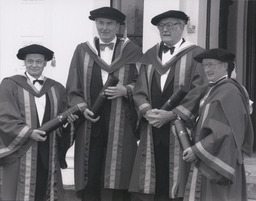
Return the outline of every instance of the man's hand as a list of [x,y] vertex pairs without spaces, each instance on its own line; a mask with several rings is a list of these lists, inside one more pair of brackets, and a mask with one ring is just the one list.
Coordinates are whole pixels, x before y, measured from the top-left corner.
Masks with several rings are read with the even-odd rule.
[[127,94],[127,90],[120,82],[116,85],[118,86],[108,87],[107,90],[106,88],[104,92],[108,99],[114,99],[118,97],[126,96]]
[[155,119],[151,118],[151,116],[154,116],[154,112],[153,114],[152,110],[148,110],[144,115],[144,116],[149,123]]
[[67,119],[68,123],[70,124],[77,120],[79,117],[77,115],[69,114],[68,118]]
[[158,109],[152,109],[149,113],[147,112],[145,116],[145,117],[152,126],[159,128],[161,127],[165,124],[169,122],[174,119],[175,119],[176,115],[171,111],[169,111]]
[[185,151],[184,149],[182,156],[183,154],[183,160],[187,162],[191,162],[196,160],[197,158],[195,154],[193,152],[190,146],[189,149],[188,147]]
[[93,123],[98,121],[100,117],[94,118],[96,119],[92,118],[94,114],[91,110],[87,109],[85,109],[84,113],[83,113],[85,118],[90,121],[93,122]]
[[45,141],[47,137],[46,136],[46,132],[44,131],[39,130],[35,129],[32,133],[30,137],[32,139],[36,141]]

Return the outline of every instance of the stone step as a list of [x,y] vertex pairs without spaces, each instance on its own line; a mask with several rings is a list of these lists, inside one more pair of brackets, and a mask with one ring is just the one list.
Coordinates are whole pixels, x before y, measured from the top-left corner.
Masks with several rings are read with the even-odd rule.
[[255,152],[251,158],[247,157],[245,157],[244,161],[246,174],[247,184],[248,199],[252,200],[256,200],[256,154]]
[[256,176],[247,176],[247,185],[248,199],[255,200],[256,200]]
[[[70,185],[64,185],[65,193],[65,200],[63,201],[80,201],[80,200],[77,196],[74,189],[75,189],[74,186]],[[248,197],[248,201],[256,201],[256,185],[251,183],[248,183],[247,185]],[[255,179],[256,179],[255,177],[254,179]],[[253,181],[256,181],[256,180],[255,180]]]
[[76,194],[74,189],[75,189],[73,185],[64,185],[65,192],[64,201],[81,201],[81,200]]

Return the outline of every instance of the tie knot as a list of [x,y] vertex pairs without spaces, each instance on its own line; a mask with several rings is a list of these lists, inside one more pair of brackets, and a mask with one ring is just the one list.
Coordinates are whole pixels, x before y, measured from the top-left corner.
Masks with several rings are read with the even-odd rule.
[[45,80],[41,80],[38,79],[34,80],[33,79],[33,83],[34,85],[37,81],[40,85],[43,85],[44,81]]
[[104,51],[107,46],[111,51],[113,49],[114,45],[114,43],[110,43],[106,44],[107,43],[101,43],[100,46],[100,50],[103,51]]
[[164,45],[163,46],[163,52],[165,53],[169,51],[170,51],[170,54],[173,54],[175,47],[171,47]]

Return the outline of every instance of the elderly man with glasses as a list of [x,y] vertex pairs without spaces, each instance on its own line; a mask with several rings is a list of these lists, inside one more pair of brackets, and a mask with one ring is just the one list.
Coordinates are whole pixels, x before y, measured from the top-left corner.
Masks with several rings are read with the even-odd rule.
[[218,48],[205,51],[194,59],[203,64],[204,70],[209,82],[210,86],[206,88],[206,92],[200,103],[199,117],[193,136],[195,144],[183,152],[183,159],[188,162],[193,162],[191,174],[188,184],[189,190],[186,194],[186,200],[217,201],[215,200],[230,201],[247,201],[246,179],[243,161],[243,154],[251,155],[252,151],[254,134],[250,117],[249,100],[246,90],[235,80],[231,78],[231,74],[234,68],[234,63],[235,55],[223,49]]
[[[192,59],[204,50],[200,47],[185,40],[182,35],[189,18],[184,12],[175,10],[170,10],[152,18],[151,23],[158,28],[161,39],[161,41],[147,51],[141,60],[140,72],[138,80],[135,86],[134,95],[134,101],[137,108],[140,119],[139,129],[140,137],[140,142],[136,157],[132,178],[130,185],[130,191],[134,192],[134,198],[141,200],[182,200],[189,171],[189,165],[182,160],[182,153],[177,139],[172,132],[171,126],[173,121],[177,115],[189,123],[193,120],[196,114],[201,92],[197,91],[190,93],[191,89],[204,84],[206,79],[200,64]],[[176,107],[169,111],[161,109],[164,103],[182,86],[188,93],[182,102],[178,102]]]

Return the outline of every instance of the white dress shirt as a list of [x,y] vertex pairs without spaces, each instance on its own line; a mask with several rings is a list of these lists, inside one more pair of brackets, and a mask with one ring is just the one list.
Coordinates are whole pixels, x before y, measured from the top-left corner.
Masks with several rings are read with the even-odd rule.
[[[102,60],[103,60],[109,65],[111,64],[113,56],[114,49],[113,47],[112,51],[109,47],[106,47],[104,51],[100,50],[100,56]],[[101,68],[101,72],[103,84],[104,85],[107,80],[108,76],[108,72],[102,69]],[[116,36],[110,43],[114,43],[114,47],[115,47],[115,45],[117,40]],[[103,41],[99,40],[99,42],[100,44],[105,43]]]
[[[45,111],[46,101],[46,96],[45,94],[40,97],[35,97],[34,96],[36,105],[39,121],[40,126],[42,123]],[[38,91],[40,91],[42,87],[42,85],[41,85],[37,82],[36,81],[34,85],[33,82],[33,81],[37,79],[36,78],[33,77],[26,72],[26,74],[32,84]],[[38,79],[40,80],[44,80],[44,76],[42,74]]]
[[[168,51],[166,53],[162,52],[162,64],[166,64],[170,59],[172,59],[179,49],[179,48],[182,43],[182,38],[179,42],[174,45],[175,48],[173,54],[169,54],[171,53]],[[170,68],[165,74],[161,75],[160,79],[161,85],[161,91],[163,91],[165,83],[166,83],[167,78],[170,71]]]

